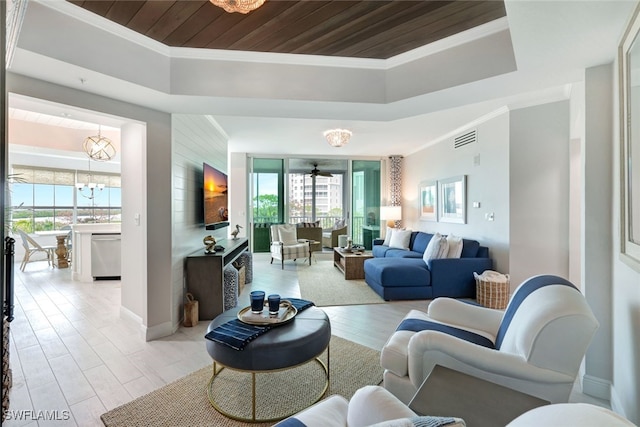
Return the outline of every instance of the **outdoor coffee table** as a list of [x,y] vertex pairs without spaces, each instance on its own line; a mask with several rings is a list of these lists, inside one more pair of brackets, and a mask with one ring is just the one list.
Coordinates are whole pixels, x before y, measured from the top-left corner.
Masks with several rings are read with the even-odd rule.
[[[331,329],[328,317],[324,311],[314,306],[299,312],[292,321],[274,328],[249,342],[243,350],[237,350],[215,341],[206,340],[207,351],[213,360],[213,374],[207,389],[210,402],[217,411],[232,419],[253,422],[268,422],[277,421],[292,415],[295,411],[276,418],[260,419],[256,418],[256,374],[274,372],[293,368],[315,360],[324,371],[326,379],[323,387],[314,403],[318,401],[325,395],[330,383],[329,368],[329,344],[331,336]],[[245,418],[223,410],[213,396],[212,389],[216,380],[225,368],[251,374],[251,384],[252,418]],[[224,323],[236,318],[241,308],[235,308],[222,313],[209,324],[207,332]],[[327,364],[318,357],[327,350]]]
[[334,250],[334,266],[340,270],[344,275],[346,280],[360,279],[364,279],[364,261],[373,257],[372,252],[362,252],[356,253],[350,252],[346,252],[341,248],[336,247]]

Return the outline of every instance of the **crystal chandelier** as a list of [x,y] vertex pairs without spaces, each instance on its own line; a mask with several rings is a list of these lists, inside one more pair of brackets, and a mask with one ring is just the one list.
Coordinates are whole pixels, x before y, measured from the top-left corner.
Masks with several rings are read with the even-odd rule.
[[210,2],[216,6],[223,8],[227,12],[231,13],[236,12],[243,14],[246,14],[262,6],[265,0],[210,0]]
[[332,129],[324,132],[324,135],[328,142],[332,147],[341,147],[349,142],[352,132],[348,130],[344,129]]
[[109,161],[116,155],[116,151],[111,140],[101,136],[101,130],[99,126],[98,135],[96,136],[90,136],[85,139],[83,145],[84,152],[90,157],[88,158],[98,161]]

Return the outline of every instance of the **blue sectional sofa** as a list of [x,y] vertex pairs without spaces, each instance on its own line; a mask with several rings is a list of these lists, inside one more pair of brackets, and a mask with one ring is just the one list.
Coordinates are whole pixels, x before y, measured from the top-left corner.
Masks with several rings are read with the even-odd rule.
[[475,298],[475,285],[474,272],[481,273],[485,270],[492,269],[493,263],[488,248],[480,245],[478,241],[463,239],[463,246],[460,258],[450,258],[434,259],[424,262],[423,255],[433,235],[428,233],[414,231],[411,235],[409,246],[409,250],[397,249],[382,245],[383,240],[379,239],[374,240],[373,253],[374,258],[369,259],[364,262],[365,282],[385,300],[397,300],[430,299],[443,296],[458,298]]

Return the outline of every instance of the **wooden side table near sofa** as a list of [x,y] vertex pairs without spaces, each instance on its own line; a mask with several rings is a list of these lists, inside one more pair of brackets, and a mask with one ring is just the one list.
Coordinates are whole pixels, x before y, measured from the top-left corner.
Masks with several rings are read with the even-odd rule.
[[344,252],[342,248],[336,247],[334,249],[334,266],[340,270],[344,275],[346,280],[360,279],[364,279],[364,261],[373,257],[372,253],[360,252],[362,253]]
[[417,413],[423,415],[448,416],[462,417],[469,426],[481,427],[504,426],[520,415],[532,409],[549,404],[551,402],[473,376],[438,365],[436,365],[420,387],[408,406]]

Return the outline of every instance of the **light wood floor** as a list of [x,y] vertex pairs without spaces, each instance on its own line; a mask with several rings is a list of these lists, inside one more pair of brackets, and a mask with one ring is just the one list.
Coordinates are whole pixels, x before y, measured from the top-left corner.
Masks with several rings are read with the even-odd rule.
[[[141,340],[138,326],[120,317],[120,281],[73,282],[70,278],[70,269],[50,269],[45,261],[28,263],[24,273],[19,271],[16,263],[15,288],[15,319],[11,324],[11,366],[13,373],[13,387],[11,391],[9,417],[6,426],[102,426],[99,416],[105,412],[212,363],[203,344],[208,321],[191,328],[180,327],[172,336],[150,342]],[[324,307],[330,318],[333,334],[375,349],[380,350],[403,316],[411,309],[425,309],[426,301],[403,301],[372,305]],[[240,305],[248,305],[248,294],[253,288],[294,298],[300,296],[295,263],[286,261],[284,271],[276,264],[270,266],[268,254],[254,254],[254,282],[246,286],[239,298]],[[607,405],[576,392],[570,400]],[[332,254],[321,254],[315,256],[328,257]],[[44,419],[53,416],[55,422]]]

